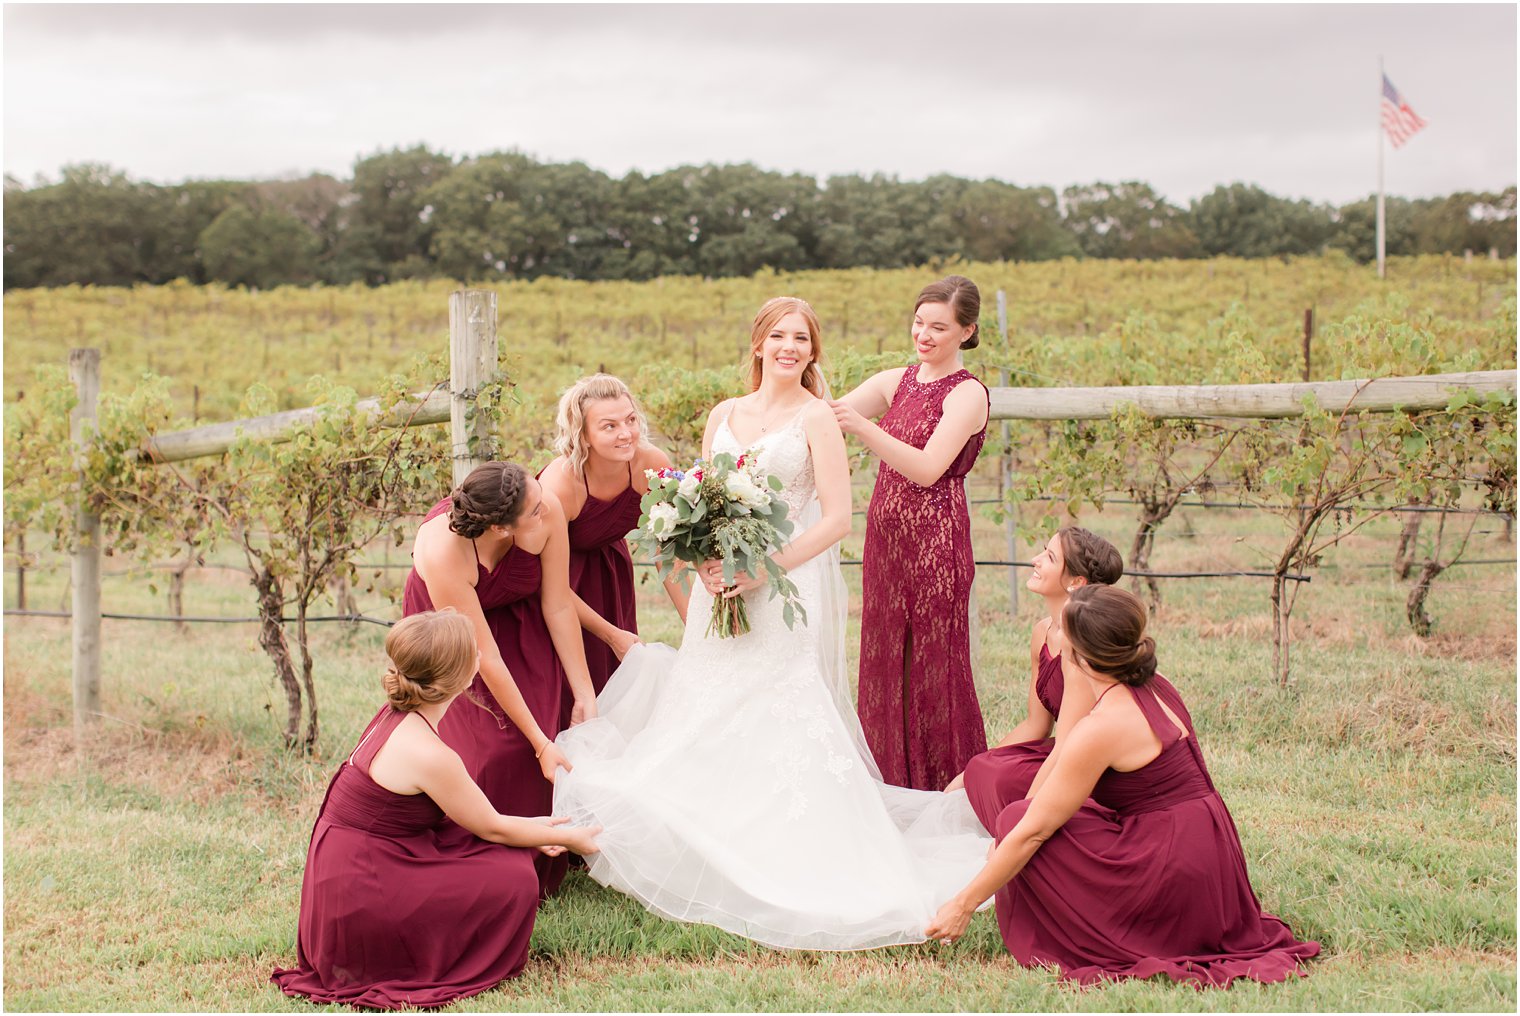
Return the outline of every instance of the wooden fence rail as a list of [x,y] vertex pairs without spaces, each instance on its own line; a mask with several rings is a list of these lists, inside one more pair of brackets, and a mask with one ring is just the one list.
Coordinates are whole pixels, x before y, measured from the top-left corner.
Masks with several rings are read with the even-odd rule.
[[[1107,419],[1120,406],[1132,403],[1145,415],[1157,418],[1215,418],[1270,419],[1303,415],[1305,396],[1312,395],[1323,409],[1338,412],[1347,407],[1366,412],[1442,409],[1455,391],[1470,390],[1482,394],[1498,391],[1516,392],[1517,371],[1504,370],[1327,382],[1197,386],[1139,386],[1051,388],[1000,387],[991,389],[991,420]],[[160,434],[145,443],[142,453],[154,462],[171,462],[226,452],[239,433],[272,441],[284,440],[319,417],[320,408],[308,408]],[[358,405],[372,413],[382,427],[447,423],[451,417],[451,398],[448,392],[417,393],[388,416],[381,417],[379,399],[365,400]]]
[[[1283,418],[1302,415],[1308,396],[1328,411],[1355,410],[1373,412],[1442,409],[1455,391],[1468,390],[1482,394],[1516,390],[1516,370],[1343,381],[1219,386],[1142,386],[1091,388],[1019,388],[1003,386],[991,390],[991,420],[1105,419],[1126,403],[1155,418]],[[384,414],[378,398],[358,403],[382,427],[451,423],[455,483],[488,456],[493,444],[485,415],[472,412],[474,394],[494,381],[496,361],[496,301],[493,293],[465,290],[450,295],[451,390],[415,394]],[[76,524],[79,538],[74,563],[74,681],[76,736],[82,738],[99,714],[100,583],[98,520],[81,506]],[[145,442],[140,453],[155,464],[223,454],[240,435],[277,442],[285,440],[320,417],[323,409],[314,407],[156,435]],[[83,455],[93,437],[95,394],[98,390],[98,351],[74,350],[69,359],[80,396],[73,436],[77,453]],[[1013,583],[1009,593],[1016,604],[1017,588]]]

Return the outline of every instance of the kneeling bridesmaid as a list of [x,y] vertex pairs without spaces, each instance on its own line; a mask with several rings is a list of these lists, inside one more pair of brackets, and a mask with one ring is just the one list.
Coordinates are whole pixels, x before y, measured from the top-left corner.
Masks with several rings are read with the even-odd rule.
[[999,928],[1009,952],[1023,965],[1054,965],[1064,978],[1084,982],[1163,975],[1200,986],[1226,987],[1238,976],[1268,983],[1304,973],[1302,962],[1320,951],[1319,943],[1297,941],[1284,921],[1263,912],[1252,889],[1237,830],[1205,767],[1188,711],[1173,685],[1155,672],[1154,640],[1143,636],[1148,614],[1137,596],[1109,586],[1087,585],[1073,591],[1063,613],[1060,652],[1066,682],[1086,682],[1097,704],[1057,745],[1048,774],[1031,799],[1015,801],[1000,812],[993,831],[1000,841],[982,871],[939,911],[924,933],[951,942],[963,934],[976,908],[995,893]]
[[1087,583],[1115,584],[1123,574],[1123,560],[1117,549],[1106,540],[1081,527],[1069,526],[1059,529],[1033,561],[1033,571],[1025,587],[1045,600],[1048,615],[1035,623],[1031,637],[1031,674],[1027,716],[995,747],[970,759],[963,773],[946,787],[947,792],[964,786],[972,806],[985,828],[991,833],[997,817],[1007,805],[1031,795],[1039,773],[1045,767],[1058,738],[1070,730],[1090,709],[1094,701],[1085,681],[1065,684],[1061,654],[1052,647],[1060,632],[1060,617],[1070,594]]
[[[331,781],[312,834],[302,888],[298,929],[298,967],[275,970],[270,979],[287,994],[321,1002],[385,1009],[437,1006],[488,990],[520,972],[525,962],[539,895],[532,848],[550,855],[594,852],[596,829],[567,827],[552,819],[501,816],[470,778],[460,757],[440,740],[435,729],[450,704],[470,683],[480,661],[472,623],[464,615],[448,610],[410,615],[390,630],[384,645],[393,663],[383,680],[388,699]],[[444,832],[448,818],[475,835]]]

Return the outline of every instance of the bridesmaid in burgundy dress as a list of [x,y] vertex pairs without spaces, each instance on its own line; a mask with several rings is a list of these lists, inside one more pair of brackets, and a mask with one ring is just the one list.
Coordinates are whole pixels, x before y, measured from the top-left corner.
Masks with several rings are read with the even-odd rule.
[[[332,779],[312,833],[303,883],[298,928],[298,967],[275,970],[270,979],[286,993],[320,1003],[383,1009],[438,1006],[491,988],[522,971],[535,918],[538,884],[529,847],[548,854],[595,851],[596,829],[561,826],[559,820],[500,815],[469,776],[459,756],[441,741],[435,729],[453,700],[469,685],[479,659],[472,623],[460,613],[445,611],[412,615],[390,629],[384,644],[393,664],[383,680],[388,699]],[[444,834],[448,816],[472,836]]]
[[[405,581],[403,613],[409,615],[450,605],[474,622],[481,670],[443,718],[439,734],[461,755],[470,774],[499,812],[510,814],[546,814],[551,808],[554,773],[567,762],[552,740],[562,727],[594,716],[596,707],[568,577],[568,534],[559,500],[517,464],[490,461],[471,472],[451,496],[436,504],[420,526],[413,547],[413,568]],[[537,862],[544,896],[555,891],[564,875],[567,859],[540,857]]]
[[1023,965],[1055,965],[1062,977],[1084,983],[1161,974],[1200,986],[1226,987],[1238,976],[1270,983],[1303,973],[1302,961],[1319,953],[1319,943],[1296,941],[1286,923],[1263,911],[1252,889],[1236,827],[1206,769],[1190,716],[1175,688],[1155,671],[1154,641],[1144,635],[1147,613],[1139,597],[1111,586],[1087,585],[1072,592],[1057,636],[1066,682],[1087,682],[1097,705],[1058,742],[1048,776],[1031,799],[1012,802],[995,821],[999,842],[982,871],[940,910],[924,933],[949,942],[962,936],[976,907],[995,894],[999,927],[1009,952]]
[[1048,615],[1034,624],[1030,647],[1032,673],[1027,716],[996,747],[971,759],[964,773],[945,788],[948,792],[964,786],[980,822],[991,832],[998,814],[1010,803],[1030,796],[1036,777],[1054,748],[1058,719],[1061,736],[1090,710],[1094,701],[1085,681],[1065,684],[1060,654],[1051,651],[1050,642],[1059,636],[1059,618],[1071,592],[1090,583],[1113,585],[1123,575],[1123,559],[1112,543],[1081,527],[1068,526],[1057,531],[1033,560],[1033,569],[1025,587],[1045,600]]
[[991,399],[985,386],[962,366],[960,352],[977,346],[980,297],[974,282],[953,275],[922,290],[915,307],[912,332],[918,364],[880,372],[833,405],[841,430],[857,436],[882,460],[868,511],[862,575],[862,610],[858,710],[867,740],[886,783],[918,789],[940,790],[986,747],[985,729],[971,671],[969,601],[974,569],[964,477],[971,469],[985,437]]
[[[563,393],[558,406],[556,448],[558,455],[538,476],[543,485],[558,498],[568,521],[570,586],[576,597],[588,669],[594,690],[599,694],[629,648],[639,643],[633,563],[625,536],[639,524],[641,498],[649,490],[644,470],[670,467],[668,455],[648,442],[645,418],[624,381],[604,373],[583,378]],[[685,598],[677,584],[670,581],[665,585],[684,620]]]

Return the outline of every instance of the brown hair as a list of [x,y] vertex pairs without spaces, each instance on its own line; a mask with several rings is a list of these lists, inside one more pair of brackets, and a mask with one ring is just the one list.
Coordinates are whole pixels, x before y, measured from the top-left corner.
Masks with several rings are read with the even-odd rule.
[[1067,575],[1076,578],[1085,578],[1089,583],[1112,585],[1123,576],[1123,559],[1116,547],[1108,541],[1084,528],[1075,526],[1061,527],[1057,532],[1064,559],[1064,570]]
[[640,441],[647,439],[648,426],[643,412],[626,383],[614,376],[604,373],[597,373],[580,379],[563,393],[559,401],[556,417],[557,434],[554,440],[555,451],[566,458],[573,475],[583,477],[585,464],[590,452],[590,447],[585,435],[586,420],[585,407],[588,402],[606,399],[628,398],[637,420]]
[[391,664],[381,681],[392,708],[402,711],[413,711],[424,705],[445,701],[463,690],[474,675],[477,648],[473,623],[465,616],[446,606],[440,610],[419,613],[404,618],[393,626],[387,634],[384,645]]
[[522,513],[526,496],[528,475],[525,469],[515,463],[491,461],[474,469],[453,492],[449,527],[454,533],[474,540],[493,525],[513,525]]
[[924,303],[943,303],[949,306],[956,322],[963,327],[973,327],[973,333],[959,345],[961,350],[969,350],[977,347],[979,340],[980,293],[976,284],[964,276],[953,275],[925,287],[919,295],[914,307],[915,314]]
[[1085,585],[1071,593],[1063,613],[1065,634],[1077,655],[1093,670],[1133,687],[1143,686],[1156,674],[1155,641],[1144,633],[1149,617],[1144,603],[1131,592],[1108,585]]
[[803,387],[819,398],[826,398],[827,388],[819,365],[823,356],[820,323],[815,311],[807,302],[799,298],[783,296],[773,298],[765,302],[757,313],[752,324],[748,382],[750,391],[758,391],[763,377],[762,361],[759,354],[766,338],[780,319],[794,311],[804,317],[810,334],[813,360],[804,369],[801,381]]

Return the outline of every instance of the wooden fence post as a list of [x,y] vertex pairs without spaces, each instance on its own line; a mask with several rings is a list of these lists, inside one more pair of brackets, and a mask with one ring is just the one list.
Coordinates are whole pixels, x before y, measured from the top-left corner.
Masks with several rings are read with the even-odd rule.
[[[1001,425],[1003,448],[999,485],[1000,500],[1004,501],[1006,546],[1009,588],[1009,616],[1014,617],[1018,611],[1018,574],[1012,563],[1015,559],[1016,528],[1014,508],[1007,503],[1007,491],[1011,484],[1012,453],[1009,422],[1005,419]],[[999,330],[1005,357],[1005,364],[1000,373],[1002,388],[1010,388],[1010,375],[1006,365],[1008,339],[1006,292],[999,288],[996,299]]]
[[[89,510],[87,495],[83,489],[76,508],[75,545],[72,561],[72,669],[75,742],[84,741],[100,715],[101,554],[99,517]],[[83,481],[85,458],[94,441],[99,390],[100,351],[88,348],[70,350],[69,375],[76,388],[77,403],[71,414],[71,439],[75,450],[76,466]]]
[[498,377],[497,298],[493,291],[461,290],[450,295],[450,386],[452,399],[451,426],[453,481],[456,486],[475,468],[495,457],[495,447],[490,418],[475,412],[475,399],[481,388]]
[[16,563],[17,567],[17,579],[16,583],[17,595],[17,607],[21,610],[27,610],[26,581],[26,563],[25,532],[18,532],[16,541],[17,549]]

